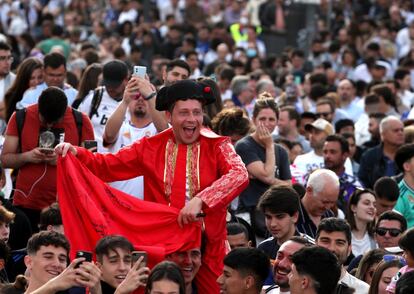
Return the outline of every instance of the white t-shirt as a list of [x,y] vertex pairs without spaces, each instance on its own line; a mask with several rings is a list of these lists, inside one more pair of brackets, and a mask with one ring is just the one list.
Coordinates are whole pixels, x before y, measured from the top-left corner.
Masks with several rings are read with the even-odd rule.
[[414,107],[412,108],[411,109],[408,115],[407,119],[414,119]]
[[223,101],[227,99],[231,99],[232,97],[232,91],[229,89],[228,89],[221,95],[222,101]]
[[4,90],[5,86],[5,79],[1,79],[0,82],[0,101],[3,101],[4,100],[5,88]]
[[[7,199],[9,199],[13,188],[13,184],[12,182],[11,175],[12,169],[6,168],[8,169],[4,169],[5,177],[5,184],[3,188],[2,186],[2,192],[4,193],[4,197]],[[3,135],[0,135],[0,154],[3,150],[3,149],[5,138]]]
[[[280,294],[284,293],[282,294],[291,293],[289,292],[282,292],[280,291],[280,287],[276,286],[274,288],[274,285],[264,285],[262,288],[262,292],[260,293],[273,294]],[[273,287],[272,289],[268,290],[269,288]]]
[[410,91],[406,90],[404,90],[401,94],[401,92],[399,93],[401,101],[402,102],[404,106],[408,107],[410,110],[414,102],[414,93]]
[[346,272],[344,276],[344,277],[339,280],[339,283],[343,282],[344,283],[350,287],[355,289],[355,290],[354,294],[367,294],[369,290],[369,285],[363,281],[353,276],[346,271],[344,272]]
[[[98,143],[98,152],[107,152],[107,149],[103,147],[103,137],[104,129],[108,119],[115,110],[120,102],[116,100],[109,96],[105,88],[102,95],[102,99],[96,113],[92,116],[91,120],[94,131],[95,139]],[[93,90],[84,100],[79,106],[79,110],[83,112],[88,116],[90,112],[92,100],[94,94]]]
[[[317,169],[324,168],[324,161],[323,156],[317,155],[313,150],[309,152],[298,156],[297,156],[294,162],[295,170],[294,169],[295,175],[295,179],[299,180],[300,184],[304,185],[306,182],[300,182],[300,179],[305,180],[309,174],[313,171]],[[345,162],[345,173],[353,176],[352,163],[348,157]],[[300,174],[304,175],[301,177],[298,175]]]
[[[44,82],[35,87],[27,89],[23,95],[22,99],[16,104],[16,109],[21,109],[30,105],[38,103],[38,99],[41,94],[44,90],[48,88],[48,85]],[[62,89],[64,92],[68,100],[68,105],[72,105],[72,104],[76,97],[78,93],[78,91],[69,85],[68,84],[64,84]]]
[[354,125],[355,127],[355,132],[356,146],[360,146],[371,139],[371,135],[368,130],[369,126],[369,116],[365,113],[363,113]]
[[366,232],[363,238],[361,239],[356,239],[356,238],[353,232],[352,235],[352,242],[351,240],[352,248],[352,253],[356,256],[362,255],[371,250],[372,249],[376,248],[375,243],[375,241],[371,238],[367,232]]
[[[122,125],[117,139],[114,144],[111,145],[106,149],[113,154],[125,146],[129,146],[136,141],[144,137],[149,137],[154,135],[158,132],[153,123],[151,123],[143,128],[138,128],[132,125],[130,122],[124,121]],[[144,192],[144,176],[140,176],[135,178],[123,181],[120,181],[109,183],[109,185],[128,194],[143,200]]]

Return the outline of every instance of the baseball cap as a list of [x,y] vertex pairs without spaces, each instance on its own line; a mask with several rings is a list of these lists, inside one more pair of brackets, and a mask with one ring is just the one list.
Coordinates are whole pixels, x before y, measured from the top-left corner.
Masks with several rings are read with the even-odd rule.
[[402,249],[398,246],[394,246],[396,247],[389,247],[383,248],[388,252],[394,254],[399,254],[403,253],[403,249]]
[[384,68],[382,69],[388,70],[390,67],[389,63],[385,62],[387,61],[377,60],[375,63],[375,67],[380,68]]
[[313,123],[305,125],[305,130],[307,131],[311,131],[312,129],[316,129],[322,131],[323,131],[327,134],[330,135],[334,134],[334,129],[332,125],[327,121],[324,119],[320,118],[316,120]]
[[106,63],[103,67],[103,85],[109,87],[118,87],[125,79],[128,75],[128,70],[127,66],[124,61],[118,60],[114,60]]

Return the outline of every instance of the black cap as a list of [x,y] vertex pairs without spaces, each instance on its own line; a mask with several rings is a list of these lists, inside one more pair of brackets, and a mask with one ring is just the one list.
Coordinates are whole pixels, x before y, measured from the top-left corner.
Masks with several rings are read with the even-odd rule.
[[177,101],[180,100],[194,99],[199,100],[205,105],[213,103],[215,101],[215,97],[212,90],[210,86],[202,82],[198,82],[191,80],[182,80],[176,82],[172,85],[163,87],[157,94],[156,103],[156,109],[159,111],[163,111],[168,110],[171,105]]
[[127,66],[124,61],[118,60],[114,60],[106,63],[103,67],[103,85],[109,87],[117,87],[127,78],[128,74],[128,70]]

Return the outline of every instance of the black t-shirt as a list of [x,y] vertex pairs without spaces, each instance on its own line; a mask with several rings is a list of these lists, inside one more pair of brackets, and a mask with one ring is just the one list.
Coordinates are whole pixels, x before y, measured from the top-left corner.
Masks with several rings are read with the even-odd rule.
[[[277,255],[278,249],[279,251],[280,246],[277,242],[277,241],[278,240],[273,237],[271,237],[263,241],[258,245],[258,249],[262,250],[269,258],[275,260]],[[296,230],[294,236],[301,236],[309,241],[309,242],[314,243],[314,240],[305,234],[302,234]]]
[[273,237],[271,237],[263,241],[258,245],[258,249],[259,249],[265,253],[269,258],[274,260],[280,247],[277,243],[275,238]]
[[116,289],[117,288],[114,288],[105,282],[101,280],[101,284],[102,294],[111,294],[115,293]]
[[[253,162],[258,161],[266,162],[266,150],[254,140],[252,136],[246,136],[237,142],[235,148],[237,153],[241,158],[246,166]],[[248,187],[240,194],[239,201],[239,211],[247,211],[256,206],[260,197],[269,187],[269,185],[257,179],[250,179]],[[275,148],[276,166],[275,173],[275,177],[281,180],[291,180],[290,165],[287,151],[279,144],[274,144]]]

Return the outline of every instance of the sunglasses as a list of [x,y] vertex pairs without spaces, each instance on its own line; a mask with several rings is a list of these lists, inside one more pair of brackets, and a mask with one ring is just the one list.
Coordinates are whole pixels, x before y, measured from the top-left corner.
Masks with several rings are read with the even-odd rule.
[[402,231],[398,229],[380,228],[380,227],[376,229],[376,234],[378,234],[380,236],[385,236],[387,232],[388,232],[391,237],[395,237],[399,236],[402,232]]
[[406,261],[403,257],[396,255],[391,254],[387,254],[383,256],[383,261],[386,262],[390,262],[396,260],[400,262],[403,266],[407,265]]

